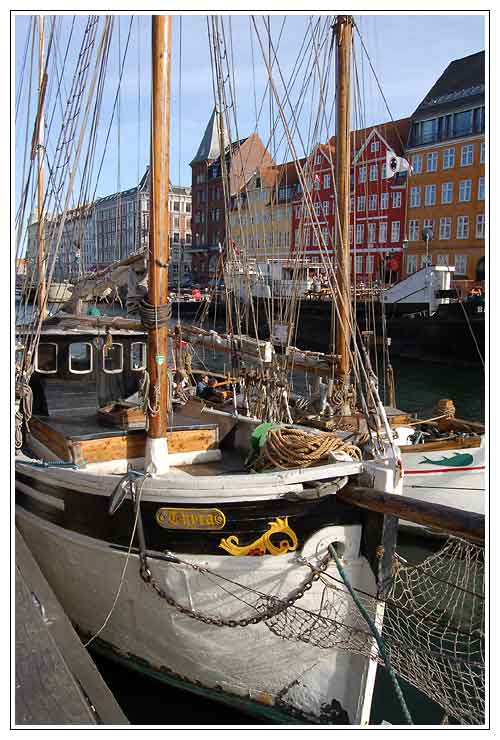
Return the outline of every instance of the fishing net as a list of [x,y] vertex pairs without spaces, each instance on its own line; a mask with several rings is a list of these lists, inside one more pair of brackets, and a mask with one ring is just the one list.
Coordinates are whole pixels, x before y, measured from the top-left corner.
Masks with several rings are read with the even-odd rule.
[[[483,724],[485,720],[484,548],[456,538],[450,538],[441,550],[418,564],[410,564],[397,557],[392,585],[383,607],[372,597],[357,593],[359,600],[380,626],[383,612],[383,640],[394,672],[440,705],[446,714],[463,724]],[[342,581],[323,573],[321,577],[324,588],[320,608],[314,613],[294,604],[266,620],[267,628],[280,637],[308,643],[317,647],[343,649],[365,655],[384,663],[367,624]]]

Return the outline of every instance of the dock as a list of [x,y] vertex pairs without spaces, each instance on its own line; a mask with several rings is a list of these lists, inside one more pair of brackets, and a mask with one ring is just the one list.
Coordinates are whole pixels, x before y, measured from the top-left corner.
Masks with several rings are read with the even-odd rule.
[[114,698],[42,573],[21,534],[16,527],[15,610],[15,725],[119,725],[130,724]]

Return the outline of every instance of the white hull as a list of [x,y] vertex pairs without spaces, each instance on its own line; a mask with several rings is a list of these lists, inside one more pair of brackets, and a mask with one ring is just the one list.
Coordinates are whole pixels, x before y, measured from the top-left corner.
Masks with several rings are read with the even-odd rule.
[[[118,604],[100,638],[124,655],[137,656],[154,670],[162,667],[186,681],[260,703],[299,713],[316,721],[324,721],[331,702],[339,702],[353,724],[368,724],[376,666],[374,661],[347,651],[314,647],[300,641],[280,639],[264,623],[234,628],[209,625],[183,615],[160,598],[152,588],[141,580],[137,555],[130,558]],[[17,507],[16,512],[18,527],[71,620],[83,633],[94,634],[101,626],[113,602],[127,554],[110,547],[108,543],[72,532]],[[251,557],[179,556],[193,564],[205,566],[223,576],[266,593],[281,596],[289,593],[307,577],[309,569],[300,562],[296,553],[277,556]],[[203,614],[236,619],[247,615],[251,609],[217,586],[216,580],[186,566],[153,560],[150,564],[154,576],[166,591],[187,606]],[[326,543],[340,540],[346,543],[345,567],[355,588],[374,593],[374,576],[365,558],[359,556],[360,525],[338,526],[319,531],[302,550],[312,561],[317,550],[325,551]],[[296,604],[302,608],[318,610],[324,585],[318,580]],[[339,593],[343,606],[342,623],[358,617],[349,598]],[[330,565],[328,570],[338,578],[337,570]]]
[[[428,452],[402,452],[404,472],[403,485],[403,495],[419,500],[444,505],[479,514],[485,514],[485,459],[483,439],[480,447]],[[417,526],[405,522],[404,525]]]

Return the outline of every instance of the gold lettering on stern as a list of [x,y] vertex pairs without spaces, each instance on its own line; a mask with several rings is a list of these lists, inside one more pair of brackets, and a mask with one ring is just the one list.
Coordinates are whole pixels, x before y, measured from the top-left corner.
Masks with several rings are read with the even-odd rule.
[[226,523],[226,518],[224,513],[218,509],[170,508],[162,507],[156,511],[156,520],[159,526],[168,529],[197,530],[218,530],[223,529]]
[[[235,534],[221,540],[219,547],[225,550],[230,554],[235,556],[252,555],[264,555],[267,553],[273,555],[279,555],[287,552],[296,550],[298,546],[298,540],[295,533],[288,524],[288,517],[282,518],[277,517],[274,521],[268,523],[268,530],[259,538],[249,545],[243,546],[239,546],[239,539]],[[271,540],[271,536],[284,533],[291,540],[283,539],[275,546]]]

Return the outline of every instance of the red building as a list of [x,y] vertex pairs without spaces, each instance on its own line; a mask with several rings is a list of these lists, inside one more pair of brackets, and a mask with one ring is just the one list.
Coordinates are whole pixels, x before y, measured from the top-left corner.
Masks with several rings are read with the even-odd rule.
[[[403,245],[406,229],[406,173],[385,178],[386,156],[388,151],[401,156],[408,133],[409,118],[352,132],[351,137],[352,156],[350,214],[351,275],[356,282],[371,282],[377,280],[398,279],[401,270]],[[292,228],[292,250],[297,254],[302,252],[311,263],[322,263],[327,271],[335,266],[335,194],[334,183],[335,161],[335,136],[325,145],[319,145],[313,150],[304,167],[308,195],[305,199],[300,185],[294,201]],[[311,208],[315,214],[311,218]]]
[[239,191],[258,168],[274,165],[274,161],[267,151],[259,136],[255,133],[244,139],[231,143],[227,138],[224,127],[224,154],[220,153],[219,119],[215,107],[197,152],[191,163],[192,173],[192,268],[193,280],[203,285],[207,284],[210,278],[215,276],[219,257],[219,245],[223,246],[226,233],[226,213],[223,180],[224,168],[228,176],[229,192],[228,199]]

